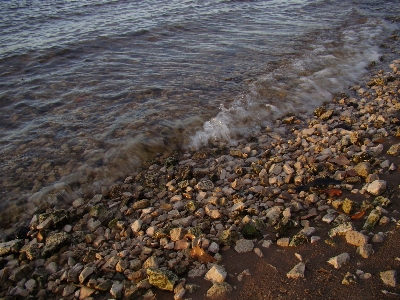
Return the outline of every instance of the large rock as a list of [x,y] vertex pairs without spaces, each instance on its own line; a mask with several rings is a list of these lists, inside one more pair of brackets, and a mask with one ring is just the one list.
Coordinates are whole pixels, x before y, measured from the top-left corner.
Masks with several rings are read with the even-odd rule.
[[65,245],[69,244],[70,240],[70,235],[65,232],[59,232],[57,233],[53,233],[49,234],[46,239],[46,243],[43,249],[43,253],[42,253],[44,257],[48,257],[57,251],[62,247]]
[[149,268],[148,270],[147,268],[147,273],[149,281],[150,284],[160,289],[164,290],[173,291],[174,287],[174,286],[179,280],[178,276],[172,272],[168,270],[164,270],[155,268]]
[[23,240],[19,239],[18,239],[10,241],[1,243],[0,244],[0,256],[3,256],[11,253],[15,253],[19,251],[23,244]]

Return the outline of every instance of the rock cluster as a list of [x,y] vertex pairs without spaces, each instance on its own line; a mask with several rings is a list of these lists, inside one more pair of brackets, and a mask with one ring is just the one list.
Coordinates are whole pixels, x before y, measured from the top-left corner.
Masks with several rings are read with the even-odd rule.
[[[182,299],[196,288],[184,278],[202,276],[214,284],[207,292],[208,297],[228,295],[234,288],[226,282],[227,274],[222,264],[221,250],[232,246],[238,253],[256,252],[261,258],[262,252],[254,243],[266,248],[275,243],[281,247],[297,247],[303,244],[318,242],[317,229],[310,225],[310,220],[329,225],[331,239],[343,239],[358,249],[354,251],[367,259],[374,251],[368,234],[378,226],[383,226],[390,222],[386,209],[390,202],[386,182],[379,176],[397,169],[390,161],[390,155],[399,155],[399,144],[393,145],[385,156],[382,140],[399,135],[397,113],[400,108],[398,88],[400,82],[399,61],[394,61],[392,74],[381,72],[371,82],[368,92],[359,87],[354,89],[354,96],[343,95],[331,103],[319,108],[307,119],[290,116],[278,120],[275,129],[268,128],[246,140],[241,140],[233,148],[222,144],[209,150],[182,154],[180,158],[156,159],[151,165],[89,199],[78,198],[66,209],[55,208],[33,216],[25,237],[0,242],[0,297],[33,295],[38,298],[59,298],[68,299],[104,296],[108,294],[117,299],[136,297],[152,300],[155,288],[172,291],[175,299]],[[348,262],[353,254],[339,253],[328,261],[336,269]],[[305,264],[301,262],[286,274],[290,278],[304,278]],[[338,197],[343,190],[366,196],[364,202]],[[386,271],[380,274],[382,279],[389,286],[395,285],[395,273]],[[266,227],[276,231],[274,239],[264,240]],[[365,214],[366,218],[362,228],[358,228],[353,222]],[[350,273],[343,281],[348,285],[356,281]],[[371,242],[382,242],[382,235],[373,238]]]

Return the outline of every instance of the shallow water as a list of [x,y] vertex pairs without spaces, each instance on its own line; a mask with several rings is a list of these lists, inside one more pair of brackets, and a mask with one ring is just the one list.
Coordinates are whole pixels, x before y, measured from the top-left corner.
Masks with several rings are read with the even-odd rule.
[[399,6],[393,1],[320,1],[154,1],[88,1],[0,1],[0,109],[0,184],[1,208],[15,212],[23,209],[27,202],[32,207],[72,200],[90,190],[97,190],[133,172],[140,162],[159,152],[172,151],[177,148],[200,148],[212,140],[233,140],[262,126],[271,125],[276,118],[288,112],[300,113],[309,111],[360,80],[370,63],[390,50],[380,46],[398,27]]

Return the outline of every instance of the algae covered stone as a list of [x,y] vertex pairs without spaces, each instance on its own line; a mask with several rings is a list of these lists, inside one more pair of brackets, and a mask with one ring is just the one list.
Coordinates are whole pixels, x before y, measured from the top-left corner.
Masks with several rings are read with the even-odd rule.
[[168,270],[164,270],[155,268],[147,268],[147,273],[149,281],[150,284],[160,289],[164,290],[173,291],[174,287],[174,286],[179,280],[178,276],[172,272]]
[[381,215],[380,211],[376,209],[375,209],[371,211],[363,227],[364,230],[372,231],[374,227],[380,219]]

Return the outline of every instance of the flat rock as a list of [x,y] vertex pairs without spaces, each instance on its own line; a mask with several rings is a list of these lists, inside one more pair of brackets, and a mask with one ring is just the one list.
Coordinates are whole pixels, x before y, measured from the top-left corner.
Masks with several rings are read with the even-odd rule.
[[297,264],[285,275],[289,278],[297,279],[298,278],[304,278],[305,266],[306,265],[302,262],[301,262]]
[[239,253],[243,253],[252,251],[254,247],[254,243],[251,240],[241,239],[237,241],[236,242],[235,250]]
[[363,234],[359,232],[354,230],[349,230],[351,231],[347,231],[345,236],[347,243],[348,243],[355,246],[361,246],[367,244],[368,240],[368,237]]
[[65,232],[61,232],[57,233],[58,232],[54,233],[51,233],[47,236],[46,241],[46,243],[43,249],[43,253],[42,253],[44,257],[47,257],[59,250],[62,247],[70,242],[70,235]]
[[380,277],[383,283],[386,285],[393,287],[395,287],[397,283],[397,272],[394,270],[387,270],[389,271],[380,272]]
[[232,292],[233,289],[231,285],[225,282],[221,282],[223,283],[215,283],[207,292],[206,296],[212,299],[213,298],[217,298],[221,297],[221,298],[225,297]]
[[335,267],[333,268],[339,269],[343,264],[347,263],[350,259],[350,257],[348,253],[343,253],[339,255],[331,258],[328,261],[328,263]]

